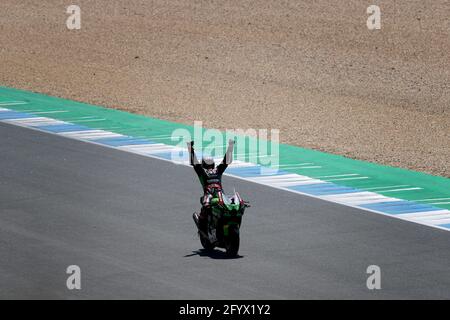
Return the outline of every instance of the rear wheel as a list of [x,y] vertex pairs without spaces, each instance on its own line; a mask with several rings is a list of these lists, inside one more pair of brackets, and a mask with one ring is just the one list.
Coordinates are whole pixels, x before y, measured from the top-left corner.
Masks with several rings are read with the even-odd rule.
[[239,248],[240,242],[239,227],[236,225],[231,225],[230,227],[229,225],[228,235],[226,241],[226,247],[225,245],[226,252],[229,257],[234,257],[238,255]]

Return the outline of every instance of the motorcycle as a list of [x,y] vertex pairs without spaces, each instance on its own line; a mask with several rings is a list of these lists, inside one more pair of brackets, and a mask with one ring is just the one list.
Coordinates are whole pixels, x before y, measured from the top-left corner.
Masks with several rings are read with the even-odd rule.
[[194,213],[193,218],[198,230],[198,234],[202,245],[205,250],[210,251],[217,247],[226,249],[226,254],[230,257],[234,257],[238,255],[240,243],[240,228],[243,216],[246,208],[250,207],[249,203],[243,200],[236,191],[233,196],[227,196],[219,191],[214,196],[211,200],[211,209],[209,212],[207,222],[207,231],[206,233],[200,230],[198,218],[198,214]]

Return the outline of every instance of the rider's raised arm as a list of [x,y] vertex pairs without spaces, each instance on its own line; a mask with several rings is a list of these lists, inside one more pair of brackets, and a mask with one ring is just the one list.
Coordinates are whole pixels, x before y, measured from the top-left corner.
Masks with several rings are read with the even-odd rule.
[[190,164],[191,165],[195,167],[195,166],[200,165],[200,162],[199,162],[197,157],[195,153],[195,151],[193,147],[193,141],[187,143],[188,147],[189,154]]
[[188,143],[188,147],[190,162],[191,165],[193,166],[194,170],[199,178],[202,185],[202,187],[205,179],[205,173],[200,162],[199,162],[194,150],[193,145],[194,144],[193,141]]
[[233,153],[234,146],[234,142],[233,140],[229,140],[229,142],[227,150],[222,162],[218,167],[218,171],[221,173],[223,173],[225,171],[229,164],[231,164],[233,159],[232,153]]

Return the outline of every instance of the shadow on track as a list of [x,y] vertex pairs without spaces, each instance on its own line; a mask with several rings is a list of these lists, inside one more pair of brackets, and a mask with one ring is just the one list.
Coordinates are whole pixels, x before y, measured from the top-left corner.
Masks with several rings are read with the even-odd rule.
[[196,251],[191,251],[194,253],[183,256],[185,257],[190,257],[195,256],[208,257],[214,259],[224,259],[222,260],[229,259],[239,259],[244,257],[240,255],[234,256],[236,257],[231,257],[226,254],[226,252],[214,249],[215,250],[210,250],[200,249]]

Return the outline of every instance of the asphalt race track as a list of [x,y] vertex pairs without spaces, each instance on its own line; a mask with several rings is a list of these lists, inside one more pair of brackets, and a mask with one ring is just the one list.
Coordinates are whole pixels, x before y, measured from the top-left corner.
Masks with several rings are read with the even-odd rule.
[[[358,299],[385,298],[450,298],[450,233],[443,231],[231,178],[224,176],[224,187],[231,193],[234,187],[253,205],[245,214],[241,236],[241,257],[227,260],[220,250],[207,256],[200,248],[191,216],[199,207],[200,186],[191,168],[5,124],[0,124],[0,298],[35,298],[88,299],[92,298],[199,299],[307,299],[330,298]],[[68,290],[66,286],[66,267],[77,264],[81,268],[82,290]],[[381,269],[381,290],[367,290],[368,265],[378,265]]]

